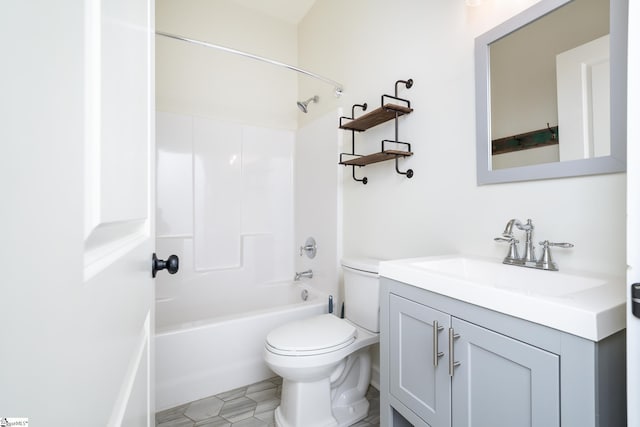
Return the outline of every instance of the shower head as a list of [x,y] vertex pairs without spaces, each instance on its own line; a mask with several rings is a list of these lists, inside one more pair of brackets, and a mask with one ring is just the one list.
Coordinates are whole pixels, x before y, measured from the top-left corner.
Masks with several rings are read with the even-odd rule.
[[298,108],[304,113],[308,113],[308,105],[312,102],[318,103],[319,99],[320,98],[316,95],[312,97],[303,102],[304,101],[298,101],[297,104]]

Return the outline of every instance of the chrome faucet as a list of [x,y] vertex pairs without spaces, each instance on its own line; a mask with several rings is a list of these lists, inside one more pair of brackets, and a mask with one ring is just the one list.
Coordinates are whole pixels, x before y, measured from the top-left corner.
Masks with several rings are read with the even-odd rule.
[[[531,219],[528,219],[526,224],[523,224],[519,219],[511,219],[507,224],[501,236],[494,239],[496,241],[506,242],[510,243],[509,253],[504,260],[504,264],[521,265],[526,261],[535,262],[535,249],[532,243],[532,236],[534,227]],[[523,257],[519,256],[517,245],[520,242],[513,236],[513,227],[515,227],[526,232],[525,243],[525,252]]]
[[[550,246],[554,246],[564,248],[572,248],[574,245],[570,243],[554,243],[547,240],[538,243],[543,246],[543,253],[538,261],[535,256],[535,248],[533,244],[533,233],[534,227],[531,219],[527,220],[526,225],[516,219],[511,219],[507,224],[501,236],[493,240],[500,242],[506,242],[510,244],[509,251],[502,263],[506,264],[554,271],[558,270],[557,264],[551,260]],[[520,258],[517,245],[520,242],[513,236],[513,226],[525,232],[525,238],[524,255]]]
[[311,269],[301,272],[296,272],[295,274],[294,281],[299,281],[302,277],[311,278],[313,277],[313,273]]
[[523,261],[528,262],[536,262],[535,253],[535,249],[532,238],[534,227],[531,219],[528,219],[526,224],[518,226],[519,229],[525,231],[525,246],[523,258]]

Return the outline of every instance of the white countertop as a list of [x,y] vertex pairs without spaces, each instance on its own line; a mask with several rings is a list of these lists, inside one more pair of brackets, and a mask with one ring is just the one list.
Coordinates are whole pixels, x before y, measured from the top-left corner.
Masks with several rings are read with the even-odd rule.
[[505,265],[499,260],[459,255],[414,258],[385,261],[380,264],[380,276],[385,277],[452,298],[556,329],[594,341],[598,341],[625,328],[626,304],[625,281],[624,277],[610,277],[565,271],[555,272]]

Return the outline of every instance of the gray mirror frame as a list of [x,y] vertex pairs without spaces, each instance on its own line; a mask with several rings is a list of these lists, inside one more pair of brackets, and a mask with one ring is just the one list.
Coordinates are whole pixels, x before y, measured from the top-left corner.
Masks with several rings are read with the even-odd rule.
[[506,169],[492,170],[490,124],[491,117],[489,44],[507,35],[573,0],[543,0],[475,39],[476,109],[476,137],[477,183],[479,185],[610,173],[622,172],[626,171],[626,115],[627,93],[627,50],[628,0],[610,0],[610,34],[611,50],[610,54],[611,72],[611,156],[567,161]]

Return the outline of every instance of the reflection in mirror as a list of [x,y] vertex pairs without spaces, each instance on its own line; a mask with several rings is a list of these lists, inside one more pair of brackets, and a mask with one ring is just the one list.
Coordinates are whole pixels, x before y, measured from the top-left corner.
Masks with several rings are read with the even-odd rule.
[[476,39],[476,75],[478,184],[625,171],[626,150],[625,116],[626,90],[626,0],[558,0],[543,0],[527,10]]
[[[493,169],[497,169],[581,158],[593,157],[596,152],[602,155],[609,155],[609,129],[608,122],[609,100],[609,48],[608,44],[609,24],[609,2],[601,0],[582,0],[572,2],[496,41],[489,46],[490,63],[492,162]],[[592,129],[605,140],[596,141]],[[600,150],[593,150],[594,144],[607,147]],[[604,117],[597,114],[605,110]]]

